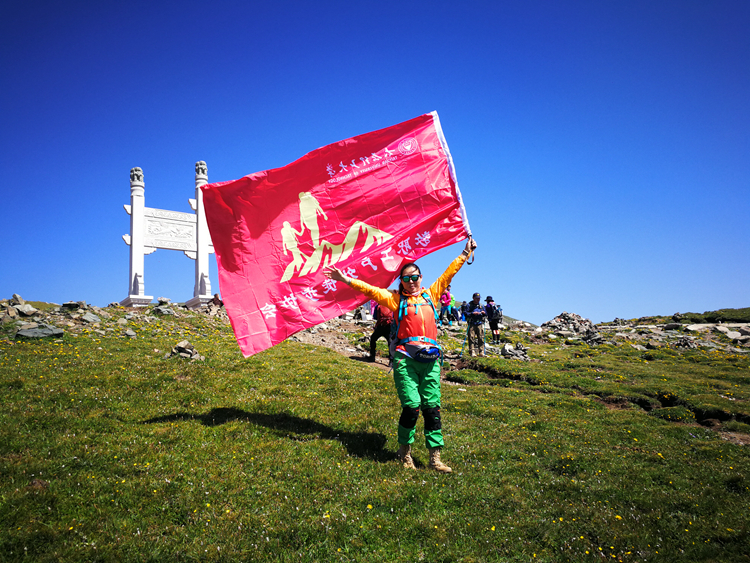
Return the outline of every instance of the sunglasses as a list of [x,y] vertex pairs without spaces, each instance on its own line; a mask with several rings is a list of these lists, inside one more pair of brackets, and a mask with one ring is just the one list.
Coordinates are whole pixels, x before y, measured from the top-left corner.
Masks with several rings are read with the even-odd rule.
[[409,275],[401,276],[400,280],[404,283],[408,283],[409,281],[414,282],[418,281],[421,276],[422,275],[416,274],[412,275]]

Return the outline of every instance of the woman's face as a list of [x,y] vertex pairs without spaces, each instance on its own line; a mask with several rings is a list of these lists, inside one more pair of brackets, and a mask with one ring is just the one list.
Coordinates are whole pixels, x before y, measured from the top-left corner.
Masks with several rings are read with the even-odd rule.
[[[416,293],[420,290],[421,286],[421,281],[422,277],[417,267],[411,266],[407,266],[401,273],[401,282],[406,292],[412,294]],[[419,278],[415,281],[411,281],[411,277],[418,274]],[[409,281],[404,281],[404,276],[409,276]]]

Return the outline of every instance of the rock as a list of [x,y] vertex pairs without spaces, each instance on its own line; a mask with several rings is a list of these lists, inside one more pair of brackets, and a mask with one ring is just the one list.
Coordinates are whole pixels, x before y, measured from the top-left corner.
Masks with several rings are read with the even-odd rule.
[[205,360],[205,357],[200,355],[195,349],[193,345],[188,342],[187,340],[183,340],[173,347],[170,353],[165,355],[165,359],[174,356],[178,356],[193,360]]
[[647,342],[646,347],[648,349],[658,349],[662,347],[662,343],[654,339],[651,339]]
[[64,335],[64,331],[61,329],[51,325],[40,323],[37,329],[36,328],[25,330],[19,330],[14,337],[19,338],[25,338],[30,339],[52,337],[60,337]]
[[715,326],[714,329],[715,331],[720,332],[725,334],[729,332],[729,330],[727,327],[719,325],[720,326]]
[[175,311],[170,308],[165,306],[156,306],[158,307],[154,307],[153,312],[160,315],[175,315]]
[[741,337],[743,335],[739,332],[735,331],[728,331],[724,334],[730,339],[735,340]]
[[32,316],[40,311],[29,304],[25,303],[21,305],[16,305],[11,308],[15,309],[19,313],[25,316]]
[[500,351],[503,357],[510,359],[518,359],[524,361],[530,361],[526,351],[530,348],[524,347],[519,341],[514,348],[509,342],[503,346]]
[[170,298],[162,297],[158,297],[157,299],[158,305],[167,305],[171,304],[171,300]]
[[582,338],[585,343],[591,346],[601,344],[604,340],[603,336],[595,330],[589,329]]
[[637,344],[631,344],[631,347],[639,351],[646,351],[647,349],[647,348],[641,345]]
[[101,322],[101,319],[96,315],[92,313],[85,313],[81,318],[81,320],[89,324]]
[[693,349],[697,348],[697,344],[695,342],[691,337],[687,336],[683,336],[677,340],[674,344],[675,348]]
[[107,306],[107,308],[116,308],[120,307],[120,306],[119,302],[110,302]]
[[739,331],[741,335],[746,336],[750,335],[750,328],[746,327],[741,327],[738,329],[738,333]]
[[28,330],[38,328],[39,324],[35,322],[31,322],[27,323],[24,323],[19,326],[19,330]]
[[128,324],[128,320],[124,318],[123,318],[116,320],[116,324],[120,325],[124,325],[123,326]]
[[546,322],[541,325],[541,328],[548,330],[560,335],[560,332],[570,332],[578,334],[585,333],[590,330],[594,330],[594,325],[590,320],[584,318],[579,315],[572,313],[563,312],[552,320]]
[[681,323],[674,322],[672,323],[668,323],[664,325],[664,330],[678,330],[682,327]]
[[63,303],[61,307],[64,309],[76,310],[80,307],[79,306],[78,302],[74,302],[71,301]]
[[130,338],[134,338],[138,335],[133,331],[134,330],[128,329],[124,331],[125,336],[126,336]]
[[9,304],[13,306],[18,305],[24,305],[25,301],[21,296],[17,294],[13,294]]

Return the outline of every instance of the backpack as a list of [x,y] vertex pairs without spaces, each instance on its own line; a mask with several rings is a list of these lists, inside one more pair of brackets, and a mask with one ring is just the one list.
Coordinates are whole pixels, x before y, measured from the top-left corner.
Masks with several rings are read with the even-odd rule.
[[[394,321],[391,325],[391,333],[389,351],[392,359],[395,353],[396,347],[400,344],[412,341],[420,341],[427,342],[438,348],[441,348],[437,341],[423,337],[410,337],[399,340],[398,335],[401,320],[407,313],[408,302],[406,296],[401,294],[397,314],[394,314]],[[421,295],[432,308],[436,323],[436,325],[439,321],[439,314],[434,305],[427,292],[423,291]],[[417,307],[427,305],[423,303],[417,303],[415,306],[415,316],[417,313]]]
[[490,320],[495,321],[500,321],[502,318],[502,309],[497,305],[493,302],[491,305],[491,309]]

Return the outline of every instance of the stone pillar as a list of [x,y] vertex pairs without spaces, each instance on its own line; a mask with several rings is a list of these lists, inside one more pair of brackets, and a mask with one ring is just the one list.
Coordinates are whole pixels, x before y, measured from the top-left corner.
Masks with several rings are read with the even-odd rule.
[[147,306],[154,297],[145,295],[144,274],[144,256],[147,252],[144,245],[145,233],[145,192],[142,168],[136,167],[130,170],[131,204],[123,206],[130,215],[130,235],[124,235],[123,238],[130,247],[130,259],[128,296],[119,303],[124,306]]
[[208,183],[207,166],[204,161],[197,161],[195,167],[195,200],[191,203],[196,213],[196,245],[195,268],[195,281],[193,297],[184,304],[189,308],[196,308],[207,302],[213,298],[209,276],[209,258],[211,241],[203,205],[203,194],[201,187]]

